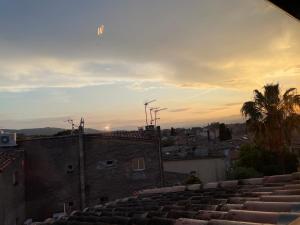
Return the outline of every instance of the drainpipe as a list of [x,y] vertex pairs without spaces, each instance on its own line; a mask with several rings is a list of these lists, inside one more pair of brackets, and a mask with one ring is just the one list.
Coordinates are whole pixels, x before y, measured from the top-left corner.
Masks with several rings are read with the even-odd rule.
[[159,158],[160,170],[160,182],[162,187],[166,186],[165,185],[164,171],[162,155],[161,144],[161,133],[160,126],[157,126],[157,133],[156,135],[158,147]]
[[84,134],[81,132],[79,132],[79,157],[80,175],[80,192],[81,208],[82,210],[85,208],[86,204],[86,199],[85,182],[85,172],[84,149]]

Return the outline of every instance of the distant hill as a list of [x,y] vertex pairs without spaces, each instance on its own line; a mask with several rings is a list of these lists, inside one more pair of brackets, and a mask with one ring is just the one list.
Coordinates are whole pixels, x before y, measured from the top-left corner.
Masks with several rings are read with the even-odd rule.
[[[22,134],[26,136],[51,136],[58,133],[63,131],[67,129],[59,128],[50,127],[46,127],[44,128],[39,128],[21,129],[4,129],[5,132],[14,132],[18,134]],[[85,133],[99,133],[100,131],[96,129],[89,128],[85,128]]]
[[85,128],[85,133],[90,134],[103,132],[103,131],[91,128]]

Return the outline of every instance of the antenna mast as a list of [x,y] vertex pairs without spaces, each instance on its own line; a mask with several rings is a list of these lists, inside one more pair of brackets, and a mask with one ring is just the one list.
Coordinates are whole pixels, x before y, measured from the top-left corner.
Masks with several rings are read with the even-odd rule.
[[80,122],[78,129],[80,134],[81,133],[84,133],[84,122],[85,124],[84,119],[82,116]]
[[159,119],[161,119],[157,117],[157,113],[161,111],[168,109],[166,108],[160,108],[162,109],[158,109],[154,111],[155,116],[154,121],[154,125],[156,126],[158,118]]
[[151,103],[157,100],[154,100],[156,99],[149,101],[144,103],[145,109],[145,118],[146,126],[148,126],[148,124],[149,126],[148,121],[147,106]]
[[152,123],[154,120],[152,115],[152,111],[155,110],[159,109],[159,107],[152,107],[149,109],[151,120],[150,121],[150,125],[152,125]]
[[67,123],[71,124],[71,135],[73,135],[74,131],[75,124],[74,123],[73,119],[69,119],[66,121],[64,122],[69,122]]

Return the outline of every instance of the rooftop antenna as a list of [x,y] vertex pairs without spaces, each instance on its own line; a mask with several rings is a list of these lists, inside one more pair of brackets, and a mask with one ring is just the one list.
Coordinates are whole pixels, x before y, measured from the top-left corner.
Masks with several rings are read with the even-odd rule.
[[154,120],[152,115],[152,111],[155,110],[159,109],[159,107],[151,107],[149,110],[151,119],[150,122],[151,126],[152,124],[152,123]]
[[146,123],[147,127],[148,125],[148,121],[147,108],[148,105],[153,102],[156,101],[155,99],[144,103],[145,109]]
[[154,121],[155,125],[154,123],[155,127],[157,123],[158,118],[159,119],[161,119],[157,117],[157,113],[164,110],[167,110],[167,108],[160,108],[162,109],[158,109],[154,111],[155,116]]
[[160,120],[159,116],[157,119],[156,117],[156,121]]
[[84,119],[82,116],[80,122],[78,129],[80,133],[84,133],[84,122],[85,124]]
[[69,122],[67,123],[71,124],[71,135],[73,135],[74,131],[75,124],[74,123],[73,119],[69,119],[66,121],[64,122]]

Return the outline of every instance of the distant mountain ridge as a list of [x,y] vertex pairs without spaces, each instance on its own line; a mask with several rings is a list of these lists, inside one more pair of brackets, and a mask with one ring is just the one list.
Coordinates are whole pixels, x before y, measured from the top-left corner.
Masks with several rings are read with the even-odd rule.
[[[49,127],[45,127],[43,128],[38,128],[20,129],[3,129],[4,132],[11,132],[19,134],[22,134],[26,136],[51,136],[60,132],[67,130],[68,129],[61,128]],[[85,133],[97,133],[102,132],[96,129],[90,128],[85,128]]]

